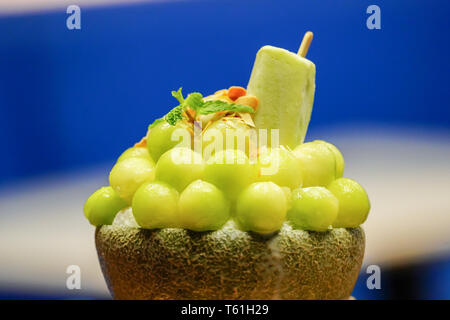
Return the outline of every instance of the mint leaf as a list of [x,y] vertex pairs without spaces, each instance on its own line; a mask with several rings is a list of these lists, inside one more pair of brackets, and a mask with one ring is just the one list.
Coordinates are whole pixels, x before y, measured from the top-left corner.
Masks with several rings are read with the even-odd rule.
[[173,108],[164,118],[170,125],[174,126],[178,121],[182,119],[183,106],[185,102],[185,100],[182,94],[182,87],[180,87],[177,91],[173,91],[171,92],[173,97],[174,97],[179,101],[180,105],[177,105],[179,106]]
[[173,126],[180,120],[182,119],[182,114],[183,110],[181,105],[178,106],[174,108],[164,117],[167,122]]
[[204,103],[202,94],[197,92],[193,92],[195,93],[190,93],[184,101],[183,106],[188,106],[194,110],[196,111],[200,109],[203,105]]
[[212,113],[215,113],[221,111],[226,111],[243,112],[254,113],[254,109],[252,107],[245,105],[234,104],[230,104],[226,102],[218,100],[213,100],[215,101],[208,101],[204,103],[202,107],[198,110],[199,113],[205,115]]
[[231,104],[227,102],[218,100],[210,101],[203,101],[203,97],[201,93],[195,92],[189,94],[185,100],[182,94],[182,88],[179,88],[178,91],[172,91],[172,96],[178,100],[180,104],[176,107],[171,110],[164,118],[169,124],[174,125],[183,118],[182,114],[184,110],[188,107],[192,109],[198,114],[205,115],[222,111],[243,112],[250,113],[254,113],[254,109],[250,106],[231,103]]
[[148,126],[148,130],[149,130],[154,127],[158,124],[166,120],[164,118],[160,118],[155,120],[154,121],[154,122]]
[[179,91],[172,91],[172,96],[176,98],[179,102],[181,106],[184,102],[184,99],[182,93],[182,87],[181,87],[177,90]]

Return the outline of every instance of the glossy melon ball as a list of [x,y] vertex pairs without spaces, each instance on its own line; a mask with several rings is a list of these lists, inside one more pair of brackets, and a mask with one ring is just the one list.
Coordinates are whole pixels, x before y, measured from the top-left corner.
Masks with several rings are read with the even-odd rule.
[[228,149],[230,150],[219,151],[207,161],[204,173],[204,180],[213,184],[223,191],[230,200],[234,201],[244,188],[246,187],[257,179],[258,169],[256,165],[251,163],[245,153],[239,150]]
[[337,217],[339,204],[337,198],[330,191],[323,187],[310,187],[306,188],[298,188],[292,192],[292,206],[287,215],[288,219],[296,229],[299,229],[311,231],[326,231],[330,227]]
[[187,188],[181,193],[179,203],[179,217],[181,226],[184,228],[196,231],[218,230],[230,217],[230,205],[228,200],[222,191],[212,184],[201,180],[196,180],[187,186]]
[[143,228],[150,229],[159,228],[179,227],[178,210],[179,193],[172,187],[165,183],[156,181],[143,184],[136,192],[133,198],[132,205],[133,214],[138,224]]
[[333,224],[333,227],[338,228],[354,228],[364,223],[370,210],[370,202],[367,194],[360,184],[353,180],[348,178],[340,178],[331,183],[328,188],[336,197],[339,201],[339,209],[337,218]]
[[154,165],[155,164],[149,153],[147,148],[145,147],[133,147],[129,148],[121,154],[122,155],[118,158],[116,162],[119,162],[129,158],[141,158],[145,159],[149,161]]
[[93,226],[109,225],[112,224],[116,215],[119,211],[127,206],[127,203],[121,198],[117,194],[111,187],[102,187],[91,195],[86,202],[84,206],[84,212],[85,216]]
[[336,179],[336,164],[335,155],[328,146],[322,143],[307,142],[298,146],[294,150],[294,154],[300,161],[303,174],[303,187],[318,186],[326,186]]
[[290,210],[292,206],[292,190],[288,187],[281,187],[281,188],[285,194],[286,199],[287,203],[287,210]]
[[259,175],[259,181],[271,181],[280,186],[289,187],[291,190],[302,186],[302,165],[299,159],[298,160],[292,152],[282,147],[273,149],[269,149],[258,157]]
[[[242,151],[248,156],[249,152],[251,129],[242,119],[234,117],[224,117],[215,121],[214,121],[207,127],[202,136],[202,147],[204,160],[207,160],[217,152],[227,149],[234,149]],[[255,159],[256,157],[256,144],[255,146]]]
[[192,143],[192,138],[191,134],[184,123],[180,120],[176,125],[172,125],[165,121],[162,121],[150,129],[147,134],[147,148],[153,160],[157,161],[162,154],[176,146],[191,147]]
[[321,140],[316,140],[312,142],[315,143],[321,143],[325,145],[334,153],[336,162],[336,178],[340,178],[343,176],[345,165],[344,157],[343,156],[339,149],[334,145],[328,142]]
[[203,177],[204,169],[205,166],[201,155],[188,148],[180,148],[176,147],[163,154],[159,159],[156,166],[155,174],[156,180],[162,181],[168,183],[180,192],[182,191],[192,182]]
[[116,163],[109,175],[109,181],[111,186],[121,198],[130,203],[135,192],[144,182],[151,181],[154,179],[154,166],[150,161],[142,158],[128,158]]
[[274,232],[280,229],[286,217],[287,205],[286,195],[282,188],[272,182],[256,182],[247,187],[239,196],[237,200],[236,211],[236,219],[242,228],[247,231],[253,231],[262,234],[266,234]]

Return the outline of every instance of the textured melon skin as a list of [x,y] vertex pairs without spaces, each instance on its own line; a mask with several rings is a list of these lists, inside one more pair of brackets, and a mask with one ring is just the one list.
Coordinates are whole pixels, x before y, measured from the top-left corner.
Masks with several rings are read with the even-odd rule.
[[334,229],[323,233],[294,230],[286,223],[278,233],[269,238],[238,230],[230,222],[224,227],[215,232],[195,232],[182,229],[171,229],[149,230],[115,225],[98,227],[95,236],[97,249],[101,267],[109,289],[115,299],[346,299],[350,296],[360,270],[364,253],[365,241],[363,228],[347,229]]

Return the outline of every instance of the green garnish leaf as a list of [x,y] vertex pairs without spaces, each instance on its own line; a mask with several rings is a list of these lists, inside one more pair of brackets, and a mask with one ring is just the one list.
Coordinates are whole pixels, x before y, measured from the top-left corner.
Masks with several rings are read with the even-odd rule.
[[194,110],[197,114],[205,115],[222,111],[243,112],[254,113],[254,109],[252,107],[245,105],[236,104],[218,100],[210,101],[203,101],[203,97],[201,93],[195,92],[189,94],[185,100],[182,94],[182,89],[181,87],[176,91],[172,91],[172,96],[176,98],[180,104],[176,107],[171,110],[164,118],[169,124],[174,125],[183,118],[182,112],[188,107]]
[[181,105],[179,105],[171,110],[165,117],[165,119],[170,125],[174,126],[177,122],[183,118],[182,114],[183,110]]
[[172,91],[172,96],[176,98],[179,102],[181,106],[184,102],[184,99],[182,93],[182,87],[181,87],[177,90],[179,91]]
[[254,113],[254,109],[252,107],[245,105],[235,104],[231,104],[224,101],[216,100],[212,101],[208,101],[204,103],[202,107],[199,111],[199,113],[205,115],[218,112],[221,111],[226,111],[243,112]]
[[148,130],[149,130],[154,127],[158,124],[166,120],[164,118],[160,118],[155,120],[154,121],[154,122],[148,126]]
[[204,105],[203,97],[201,93],[195,92],[194,93],[190,93],[184,101],[183,106],[188,106],[194,110],[197,111]]

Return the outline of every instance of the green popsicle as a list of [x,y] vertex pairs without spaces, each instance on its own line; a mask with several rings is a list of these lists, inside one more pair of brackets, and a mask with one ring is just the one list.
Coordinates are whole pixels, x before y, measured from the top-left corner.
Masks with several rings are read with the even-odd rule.
[[[315,88],[315,66],[313,62],[304,58],[312,38],[312,33],[308,32],[303,41],[298,54],[279,48],[271,46],[265,46],[260,49],[257,54],[247,89],[248,95],[255,95],[259,101],[258,109],[255,115],[254,121],[257,129],[279,129],[279,143],[294,148],[304,141],[310,118],[313,104]],[[268,142],[270,146],[270,131],[267,132]]]

